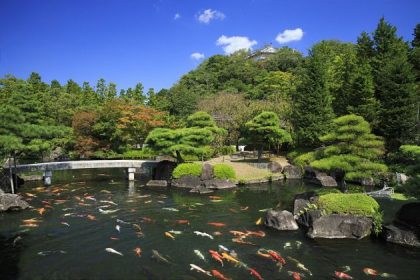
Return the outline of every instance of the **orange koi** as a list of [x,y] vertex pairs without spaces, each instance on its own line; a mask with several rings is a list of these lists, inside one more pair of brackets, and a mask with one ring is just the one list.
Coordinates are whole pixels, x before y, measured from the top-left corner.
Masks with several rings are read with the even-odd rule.
[[35,218],[31,218],[31,219],[22,220],[22,222],[26,224],[37,223],[41,222],[42,221]]
[[213,259],[214,259],[220,263],[221,263],[222,267],[224,266],[222,258],[224,258],[216,251],[212,250],[208,250],[208,251],[211,255]]
[[261,248],[257,251],[257,255],[258,255],[265,258],[272,259],[272,256],[267,252],[269,251],[263,248]]
[[367,275],[377,276],[378,274],[379,273],[375,270],[371,268],[365,268],[364,267],[363,272]]
[[20,225],[20,227],[37,227],[40,225],[33,223],[30,223],[26,224]]
[[250,274],[259,280],[263,280],[262,276],[254,269],[250,268],[248,268],[248,271],[250,271]]
[[244,245],[259,246],[256,244],[251,242],[245,241],[244,242],[243,238],[233,238],[232,241],[238,244]]
[[31,197],[37,197],[37,196],[31,193],[25,193],[26,196]]
[[173,239],[171,240],[175,240],[175,238],[171,233],[167,232],[166,232],[163,234],[167,237]]
[[221,236],[222,234],[222,232],[218,231],[214,232],[213,231],[213,235],[217,236]]
[[211,270],[212,275],[216,278],[222,280],[231,280],[231,278],[228,278],[223,275],[223,274],[218,271],[213,269],[214,270]]
[[260,217],[256,222],[255,224],[257,225],[261,225],[262,223],[262,218]]
[[336,278],[341,279],[352,279],[354,278],[349,275],[343,272],[341,272],[335,271],[334,274]]
[[209,196],[209,198],[213,200],[214,199],[220,199],[223,197],[217,196]]
[[48,204],[47,204],[43,206],[46,208],[53,209],[54,209],[53,206],[52,206]]
[[182,220],[183,219],[179,220],[176,220],[175,223],[178,224],[190,224],[189,220],[184,220],[186,219]]
[[282,257],[276,252],[272,250],[268,250],[268,254],[275,260],[277,261],[283,265],[287,264],[286,263],[285,259]]
[[138,257],[141,257],[141,253],[142,251],[140,247],[137,247],[133,250]]
[[92,215],[87,215],[87,218],[92,221],[96,220],[96,217]]
[[244,232],[231,230],[231,231],[228,232],[235,236],[245,236],[246,234]]
[[46,211],[46,209],[44,208],[40,208],[37,210],[40,215],[43,215]]
[[241,211],[245,211],[249,209],[249,206],[242,207],[241,205],[240,209]]
[[120,240],[118,239],[120,238],[116,237],[111,236],[110,239],[113,240]]
[[294,280],[301,280],[301,278],[300,273],[291,271],[289,271],[289,275],[290,275],[292,276]]
[[247,229],[246,234],[247,236],[251,236],[262,237],[260,238],[265,237],[266,233],[265,235],[265,232],[261,231],[253,232],[255,231],[248,231]]
[[141,217],[142,221],[147,222],[153,222],[153,219],[152,219],[148,217],[142,217],[142,219]]
[[222,252],[222,258],[228,261],[232,262],[236,265],[240,265],[240,261],[233,257],[227,253],[226,252]]
[[217,227],[222,227],[226,226],[226,224],[218,222],[210,222],[206,224]]

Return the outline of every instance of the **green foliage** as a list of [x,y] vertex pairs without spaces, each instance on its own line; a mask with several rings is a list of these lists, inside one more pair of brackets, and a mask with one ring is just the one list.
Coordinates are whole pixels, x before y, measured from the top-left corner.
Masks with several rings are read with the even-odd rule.
[[221,179],[228,179],[232,180],[236,179],[236,176],[235,171],[232,167],[232,166],[225,164],[216,164],[213,166],[214,170],[214,174],[216,178]]
[[202,172],[202,168],[201,164],[195,163],[184,163],[177,165],[177,167],[173,170],[172,177],[176,179],[186,175],[200,176]]
[[317,193],[319,197],[320,196],[333,193],[337,193],[341,194],[342,193],[339,189],[335,188],[319,188],[315,190],[315,193]]
[[357,180],[376,176],[378,172],[386,172],[388,167],[380,162],[384,152],[383,141],[378,137],[371,133],[370,125],[362,117],[354,115],[347,115],[335,119],[333,122],[333,131],[321,137],[320,140],[328,146],[322,149],[302,155],[295,159],[295,162],[302,165],[307,164],[317,169],[329,171],[340,170],[345,171],[345,180]]
[[408,195],[420,199],[420,146],[412,145],[402,145],[400,148],[404,160],[407,167],[407,173],[410,177],[405,184],[401,186],[402,191]]
[[267,144],[281,144],[289,142],[292,140],[290,134],[286,131],[280,128],[280,121],[278,117],[275,113],[271,112],[263,112],[255,117],[250,121],[246,123],[247,133],[247,138],[249,142],[259,147],[258,159],[260,160],[263,149]]
[[317,203],[319,208],[323,209],[327,214],[335,213],[342,214],[347,214],[370,217],[373,219],[374,229],[373,227],[374,233],[379,234],[381,230],[382,226],[382,214],[380,210],[379,204],[372,198],[364,194],[355,193],[349,194],[344,194],[333,193],[329,194],[321,195]]
[[146,147],[140,150],[129,150],[123,153],[122,156],[125,159],[151,159],[155,156],[154,152],[150,149]]

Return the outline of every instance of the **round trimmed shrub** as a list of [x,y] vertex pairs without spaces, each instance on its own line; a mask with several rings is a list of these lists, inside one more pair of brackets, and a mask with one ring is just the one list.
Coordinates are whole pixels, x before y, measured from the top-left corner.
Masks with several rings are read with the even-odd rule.
[[202,168],[201,164],[195,163],[183,163],[181,164],[180,164],[173,170],[172,177],[176,179],[186,175],[200,176],[202,172]]
[[216,164],[212,167],[214,167],[214,176],[219,179],[234,179],[236,178],[236,174],[234,169],[229,165],[225,164]]

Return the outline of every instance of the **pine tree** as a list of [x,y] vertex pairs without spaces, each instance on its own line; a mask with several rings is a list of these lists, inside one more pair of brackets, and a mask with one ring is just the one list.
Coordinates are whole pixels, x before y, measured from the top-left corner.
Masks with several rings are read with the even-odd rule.
[[319,145],[319,137],[330,130],[332,120],[334,116],[332,106],[332,97],[327,86],[327,73],[325,67],[317,57],[310,57],[307,62],[302,78],[302,80],[298,87],[297,92],[292,97],[292,120],[294,132],[296,143],[301,146],[312,147]]

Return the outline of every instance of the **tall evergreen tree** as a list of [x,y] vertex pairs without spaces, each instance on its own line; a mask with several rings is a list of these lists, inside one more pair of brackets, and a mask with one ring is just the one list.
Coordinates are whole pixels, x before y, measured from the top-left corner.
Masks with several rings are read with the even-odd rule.
[[103,100],[104,100],[106,96],[107,87],[106,84],[105,80],[102,78],[97,81],[96,89],[96,93],[102,101]]
[[329,132],[334,116],[332,105],[332,97],[327,86],[327,72],[325,66],[319,60],[319,58],[312,56],[307,60],[301,83],[299,85],[296,93],[292,97],[292,121],[296,143],[301,146],[313,147],[319,144],[319,137]]

